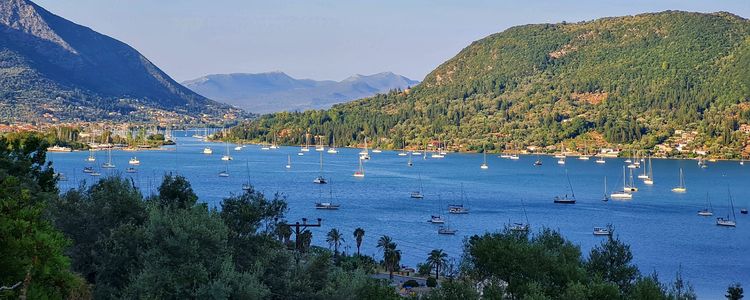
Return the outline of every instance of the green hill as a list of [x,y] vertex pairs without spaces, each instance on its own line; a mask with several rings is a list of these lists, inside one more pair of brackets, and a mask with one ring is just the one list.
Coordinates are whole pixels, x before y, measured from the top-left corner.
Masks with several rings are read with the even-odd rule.
[[261,141],[277,135],[280,141],[291,144],[300,144],[305,131],[331,139],[334,134],[339,145],[355,145],[367,135],[385,148],[401,148],[403,143],[414,146],[439,138],[462,150],[476,150],[486,143],[489,149],[557,145],[566,140],[566,147],[589,148],[614,145],[651,149],[657,143],[681,141],[674,136],[674,130],[696,131],[698,136],[688,141],[690,148],[709,150],[714,156],[735,157],[747,142],[747,136],[739,131],[741,124],[750,124],[750,24],[749,20],[727,13],[708,14],[668,11],[659,13],[601,19],[588,22],[518,26],[476,41],[430,73],[421,84],[408,91],[397,91],[333,107],[329,110],[266,115],[232,130],[233,137]]

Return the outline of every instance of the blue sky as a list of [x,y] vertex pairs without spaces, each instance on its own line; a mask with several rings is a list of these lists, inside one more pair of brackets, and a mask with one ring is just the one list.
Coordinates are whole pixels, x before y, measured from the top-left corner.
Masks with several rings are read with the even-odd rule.
[[608,1],[598,0],[574,1],[521,1],[365,0],[294,0],[290,1],[216,0],[36,0],[35,2],[56,14],[128,43],[177,80],[181,81],[215,73],[283,71],[295,77],[340,80],[353,74],[370,74],[385,71],[392,71],[418,80],[473,41],[515,25],[564,21],[575,22],[610,16],[619,16],[673,9],[703,12],[727,11],[746,18],[750,18],[750,0],[722,0],[712,1],[678,0],[655,1],[641,0]]

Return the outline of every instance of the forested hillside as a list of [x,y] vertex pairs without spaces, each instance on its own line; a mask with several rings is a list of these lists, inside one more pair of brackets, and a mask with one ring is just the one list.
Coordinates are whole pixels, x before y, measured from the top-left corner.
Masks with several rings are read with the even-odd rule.
[[270,114],[234,129],[231,137],[259,141],[270,140],[274,134],[284,143],[301,144],[306,132],[332,140],[334,134],[338,144],[351,145],[360,143],[366,135],[383,147],[397,148],[422,145],[430,140],[441,139],[462,150],[477,150],[487,143],[490,149],[558,145],[563,140],[568,148],[590,148],[608,146],[648,149],[666,141],[681,142],[674,136],[676,130],[697,131],[696,137],[690,140],[688,148],[707,150],[714,156],[737,157],[749,138],[739,130],[741,125],[750,123],[750,21],[728,13],[709,14],[668,11],[660,13],[601,19],[582,23],[540,24],[514,27],[475,42],[430,73],[421,84],[410,90],[385,94],[333,107],[329,110]]

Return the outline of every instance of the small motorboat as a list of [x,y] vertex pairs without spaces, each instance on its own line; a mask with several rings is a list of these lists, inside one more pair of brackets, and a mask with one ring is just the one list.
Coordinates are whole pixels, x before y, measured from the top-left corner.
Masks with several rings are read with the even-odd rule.
[[131,165],[140,165],[140,161],[135,157],[133,157],[129,159],[128,163]]
[[137,169],[133,168],[134,167],[130,167],[126,169],[126,173],[137,173]]
[[536,166],[541,166],[543,164],[541,160],[539,159],[537,159],[534,163],[533,165]]
[[213,150],[211,148],[207,147],[205,147],[202,152],[204,154],[205,154],[209,155],[213,153]]
[[313,181],[313,183],[318,184],[326,184],[327,182],[325,178],[321,176],[316,177]]
[[457,230],[450,228],[446,226],[442,226],[438,229],[438,233],[442,235],[455,235],[457,231]]
[[229,177],[229,173],[226,171],[222,171],[217,175],[220,177]]
[[509,227],[508,226],[509,230],[516,232],[528,232],[529,230],[529,226],[528,224],[518,223],[513,223]]
[[441,224],[445,223],[445,221],[441,216],[437,215],[431,215],[431,219],[427,221],[434,224]]
[[84,167],[83,170],[84,173],[92,173],[94,172],[94,168],[92,167]]
[[315,204],[315,208],[317,209],[324,210],[338,210],[340,206],[339,204],[335,204],[328,202],[318,202]]
[[598,236],[611,236],[613,233],[610,227],[594,227],[593,230],[593,235]]
[[740,208],[740,213],[743,214],[748,214],[748,209],[746,208],[742,208],[741,210]]
[[418,191],[415,191],[410,193],[410,198],[419,199],[425,198],[424,197],[422,193]]

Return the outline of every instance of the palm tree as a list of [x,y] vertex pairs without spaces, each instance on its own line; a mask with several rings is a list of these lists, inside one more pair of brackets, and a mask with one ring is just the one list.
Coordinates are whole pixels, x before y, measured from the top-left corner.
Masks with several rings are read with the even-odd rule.
[[439,279],[439,272],[441,267],[447,265],[447,259],[448,255],[441,249],[433,249],[429,254],[426,261],[430,266],[435,268],[436,279]]
[[357,251],[357,255],[360,255],[360,249],[364,235],[365,235],[365,230],[361,228],[356,228],[353,233],[354,238],[355,236]]
[[389,278],[392,279],[393,277],[393,272],[398,269],[400,263],[401,255],[401,251],[396,249],[397,245],[389,236],[383,235],[378,241],[377,247],[383,250],[384,258],[384,266],[389,273]]
[[338,230],[334,228],[329,231],[327,235],[326,240],[329,244],[330,245],[334,247],[334,252],[337,256],[338,254],[338,250],[341,244],[344,240],[342,236]]

